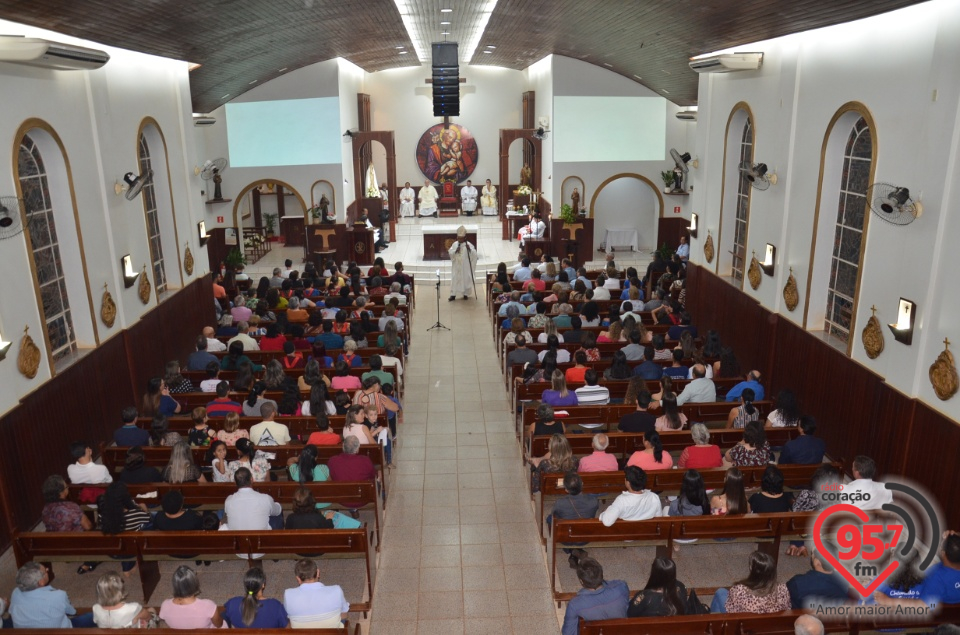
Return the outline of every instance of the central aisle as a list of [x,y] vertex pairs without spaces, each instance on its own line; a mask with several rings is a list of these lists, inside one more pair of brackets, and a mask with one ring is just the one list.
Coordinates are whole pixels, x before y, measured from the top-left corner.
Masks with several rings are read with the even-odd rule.
[[406,387],[404,417],[391,483],[370,632],[375,635],[488,633],[553,634],[560,632],[529,496],[523,477],[513,423],[483,300],[447,302],[447,288],[442,289],[440,320],[453,331],[425,331],[436,319],[434,285],[418,285],[416,317],[405,375]]

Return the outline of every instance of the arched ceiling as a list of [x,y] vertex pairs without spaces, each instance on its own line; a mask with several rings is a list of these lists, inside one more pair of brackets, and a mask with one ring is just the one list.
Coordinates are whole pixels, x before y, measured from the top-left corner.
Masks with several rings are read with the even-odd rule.
[[[918,0],[505,0],[198,0],[142,0],[123,4],[109,0],[0,0],[0,18],[35,26],[113,46],[201,64],[190,76],[194,112],[208,112],[259,84],[291,70],[340,56],[369,72],[420,64],[425,42],[446,39],[460,42],[462,61],[522,69],[552,53],[568,56],[611,70],[648,87],[681,106],[697,103],[698,78],[687,66],[690,56],[871,16],[915,4]],[[404,20],[418,30],[417,43],[409,36]],[[470,61],[464,59],[468,43],[478,43]],[[489,19],[480,37],[478,29]]]

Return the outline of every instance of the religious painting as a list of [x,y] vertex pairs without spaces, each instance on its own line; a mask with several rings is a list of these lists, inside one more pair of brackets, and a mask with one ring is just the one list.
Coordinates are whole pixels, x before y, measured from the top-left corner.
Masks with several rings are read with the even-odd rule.
[[420,170],[427,179],[436,183],[448,181],[459,183],[468,179],[475,169],[478,159],[478,149],[473,135],[465,128],[457,124],[450,124],[446,127],[442,124],[437,124],[426,130],[422,135],[417,145],[416,158]]

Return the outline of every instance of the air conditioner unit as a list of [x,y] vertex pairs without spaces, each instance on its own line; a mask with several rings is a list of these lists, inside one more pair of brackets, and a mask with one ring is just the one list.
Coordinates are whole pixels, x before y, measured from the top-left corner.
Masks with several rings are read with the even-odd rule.
[[722,72],[729,72],[759,69],[762,65],[763,53],[731,53],[691,59],[689,63],[690,68],[699,73]]
[[675,113],[676,118],[682,121],[697,121],[698,115],[698,111],[694,110],[682,110]]
[[36,38],[30,38],[19,36],[0,36],[0,62],[10,62],[60,70],[91,70],[101,68],[111,57],[104,51]]
[[208,114],[193,113],[193,120],[194,126],[199,127],[214,125],[217,121],[216,118]]

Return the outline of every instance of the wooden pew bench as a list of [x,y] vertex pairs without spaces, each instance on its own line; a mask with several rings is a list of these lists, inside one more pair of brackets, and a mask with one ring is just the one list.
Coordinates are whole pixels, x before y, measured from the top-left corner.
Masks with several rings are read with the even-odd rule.
[[[623,470],[616,472],[601,472],[579,473],[583,483],[583,493],[596,496],[602,500],[615,497],[625,490],[625,478]],[[549,474],[541,478],[538,522],[542,544],[546,545],[545,518],[550,512],[547,507],[547,502],[566,495],[561,474]],[[677,494],[680,490],[686,470],[647,471],[647,488],[661,494]],[[788,465],[778,466],[783,474],[786,487],[796,489],[809,487],[813,474],[822,464],[814,465]],[[722,488],[727,471],[724,467],[698,470],[702,477],[707,490]],[[756,489],[760,487],[765,467],[740,467],[744,477],[744,489]],[[842,463],[830,463],[842,473]]]
[[[361,635],[361,627],[359,623],[351,624],[348,619],[342,628],[311,629],[309,632],[315,635]],[[104,635],[104,629],[96,628],[73,628],[70,633],[77,635]],[[288,629],[254,629],[246,631],[260,635],[288,635]],[[182,635],[185,631],[165,627],[163,628],[150,629],[154,635]],[[142,629],[126,628],[124,629],[110,629],[110,634],[123,635],[141,635]],[[50,633],[48,629],[16,629],[11,632],[20,633],[25,635]],[[90,612],[89,608],[84,610],[77,606],[78,613]]]
[[[312,416],[278,416],[275,420],[287,426],[292,437],[299,437],[304,444],[311,434],[318,431],[316,418]],[[194,427],[193,419],[182,414],[167,418],[168,430],[176,432],[184,436]],[[331,431],[341,434],[345,423],[345,415],[327,415]],[[248,430],[262,421],[262,417],[252,417],[240,416],[239,429]],[[149,431],[152,423],[152,417],[143,417],[138,419],[138,426]],[[222,429],[222,418],[211,418],[208,424],[213,431]],[[386,425],[388,419],[384,415],[378,418],[380,425]]]
[[110,556],[126,556],[136,561],[146,604],[150,599],[160,579],[159,560],[182,560],[173,554],[199,554],[195,559],[207,560],[236,559],[238,554],[245,554],[249,566],[255,566],[260,559],[252,556],[259,554],[268,559],[299,559],[302,554],[323,553],[322,558],[363,558],[366,571],[366,598],[354,598],[350,610],[365,613],[372,607],[373,583],[371,575],[371,558],[366,527],[346,530],[192,531],[178,532],[126,532],[107,536],[97,531],[56,533],[44,532],[21,532],[14,537],[14,547],[18,568],[28,561],[55,562],[115,561]]
[[[371,509],[374,517],[374,529],[371,533],[371,539],[375,536],[376,551],[380,551],[380,538],[381,518],[376,486],[373,482],[327,482],[308,482],[302,485],[310,490],[317,502],[330,503],[333,509]],[[227,497],[236,492],[236,487],[231,483],[194,483],[174,484],[162,483],[129,484],[128,489],[132,497],[155,493],[156,497],[152,499],[138,499],[151,505],[158,505],[167,492],[177,490],[183,494],[185,505],[202,510],[222,510]],[[269,495],[286,509],[292,509],[294,493],[302,484],[290,481],[255,482],[252,489]],[[70,499],[80,504],[79,493],[90,485],[69,485]]]
[[[632,522],[619,520],[608,528],[598,519],[572,520],[555,520],[552,528],[550,557],[551,587],[554,599],[559,603],[571,599],[577,593],[558,589],[557,553],[567,543],[588,543],[592,548],[656,546],[658,557],[670,557],[676,539],[731,539],[742,542],[757,542],[757,548],[766,552],[777,562],[782,540],[794,538],[808,533],[808,526],[816,516],[816,512],[733,516],[700,516],[662,517]],[[712,593],[715,589],[697,589],[698,593]]]

